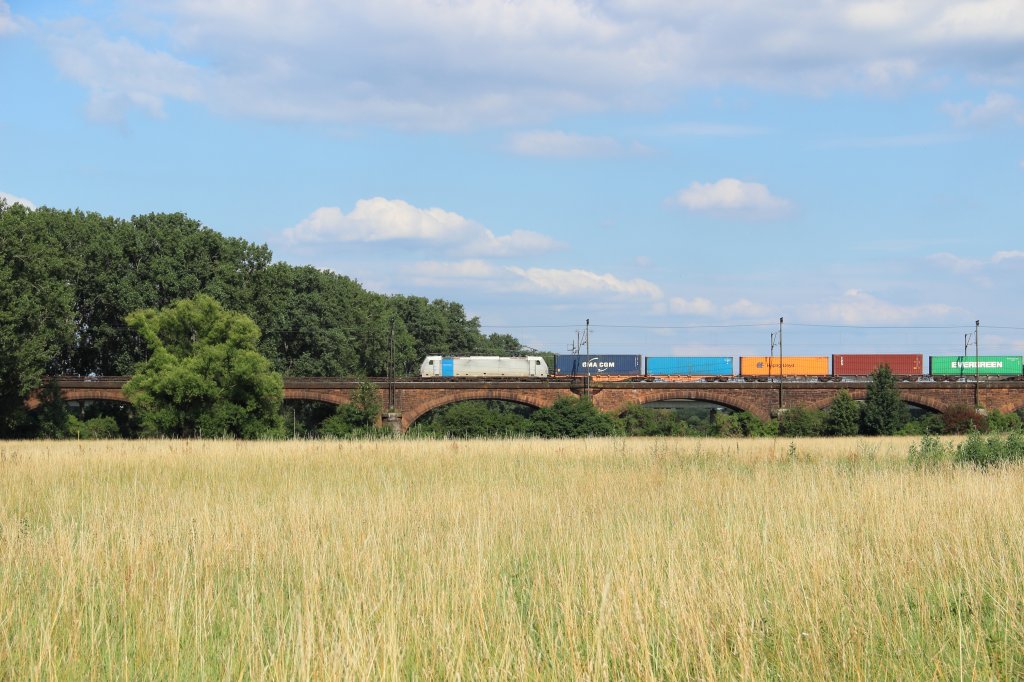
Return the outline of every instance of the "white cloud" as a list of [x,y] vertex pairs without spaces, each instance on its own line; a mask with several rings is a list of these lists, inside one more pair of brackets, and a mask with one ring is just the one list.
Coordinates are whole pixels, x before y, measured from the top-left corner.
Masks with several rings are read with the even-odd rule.
[[657,299],[662,297],[662,290],[655,284],[647,280],[639,279],[624,280],[610,274],[599,274],[578,268],[573,270],[508,267],[507,271],[516,276],[519,281],[513,285],[516,289],[538,291],[561,296],[571,296],[604,293],[638,298]]
[[657,134],[687,136],[716,137],[740,137],[762,135],[769,133],[769,129],[760,127],[718,123],[696,122],[682,122],[659,128],[653,132]]
[[509,138],[507,148],[513,153],[524,156],[568,158],[614,156],[630,152],[637,152],[643,150],[635,144],[628,149],[615,139],[607,136],[589,136],[556,131],[535,130],[517,133]]
[[109,40],[97,31],[81,27],[78,22],[69,22],[62,32],[49,36],[49,46],[57,66],[61,73],[86,87],[91,95],[87,109],[89,116],[100,121],[115,122],[121,120],[127,111],[138,108],[155,117],[164,116],[164,99],[171,98],[187,101],[201,100],[206,94],[202,85],[203,74],[200,69],[164,52],[150,51],[127,39]]
[[[737,1],[701,0],[532,0],[520,3],[501,0],[378,0],[369,3],[296,0],[146,0],[132,4],[131,21],[120,21],[120,27],[143,26],[138,34],[109,38],[83,22],[65,27],[51,46],[64,73],[90,89],[94,114],[113,117],[134,106],[158,115],[166,98],[198,99],[223,114],[315,122],[368,122],[404,128],[453,129],[485,125],[540,125],[560,115],[617,109],[636,110],[675,100],[684,88],[739,85],[815,94],[849,88],[887,88],[910,80],[930,84],[951,71],[977,81],[1021,83],[1024,4],[1017,0],[899,0],[858,2],[827,0]],[[10,30],[13,19],[0,0],[0,25]],[[143,43],[155,37],[167,52],[144,50]]]
[[933,254],[927,258],[940,266],[956,273],[966,273],[977,269],[985,263],[980,260],[960,257],[947,252]]
[[3,199],[8,205],[12,205],[18,203],[29,209],[35,209],[36,207],[34,203],[26,199],[0,191],[0,199]]
[[673,297],[669,302],[669,309],[672,313],[688,315],[708,315],[714,313],[714,306],[710,300],[704,298],[698,297],[691,299],[687,299],[680,297]]
[[857,289],[847,290],[841,299],[828,304],[807,306],[804,314],[808,319],[846,324],[895,323],[905,323],[918,319],[934,320],[945,317],[954,310],[951,306],[944,304],[899,305],[879,299],[872,295]]
[[962,257],[946,252],[934,254],[928,257],[930,261],[955,273],[962,274],[977,271],[989,265],[996,265],[1008,261],[1024,259],[1024,251],[1016,250],[1006,250],[997,252],[986,260]]
[[411,265],[411,271],[418,280],[428,280],[432,281],[470,279],[491,279],[499,276],[504,272],[488,262],[478,259],[469,259],[461,261],[422,261]]
[[766,306],[752,302],[744,297],[723,308],[723,314],[728,317],[735,318],[762,318],[770,312]]
[[294,242],[374,242],[404,240],[438,243],[452,243],[462,254],[500,257],[526,253],[537,253],[560,248],[560,244],[546,235],[518,229],[508,235],[498,236],[485,227],[456,213],[437,208],[422,209],[402,200],[376,197],[357,201],[354,209],[347,214],[337,207],[320,207],[295,226],[284,231],[285,237]]
[[18,32],[21,28],[17,19],[12,14],[9,5],[4,0],[0,0],[0,36],[9,35]]
[[789,210],[791,203],[786,200],[772,195],[766,186],[760,183],[746,182],[732,178],[725,178],[713,183],[705,183],[695,182],[675,195],[674,202],[693,211],[705,211],[723,214],[734,214],[749,217],[778,217]]
[[1014,96],[1006,93],[989,93],[984,102],[977,104],[970,102],[946,103],[943,108],[958,126],[969,127],[988,127],[1009,122],[1020,124],[1024,124],[1024,104]]

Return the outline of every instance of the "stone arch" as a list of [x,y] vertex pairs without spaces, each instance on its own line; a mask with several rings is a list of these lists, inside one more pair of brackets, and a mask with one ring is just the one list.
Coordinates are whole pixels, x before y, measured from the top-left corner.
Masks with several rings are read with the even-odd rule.
[[[921,391],[910,391],[900,390],[899,394],[902,401],[907,404],[921,407],[940,414],[944,412],[947,406],[943,400],[922,395]],[[816,410],[825,410],[831,405],[839,391],[836,394],[810,402],[806,407]],[[861,401],[866,400],[867,388],[856,388],[854,389],[847,389],[853,399]]]
[[910,392],[900,391],[900,397],[905,403],[925,408],[936,413],[941,414],[945,412],[948,407],[947,402],[939,398],[923,395],[919,392]]
[[347,391],[343,392],[339,390],[304,388],[285,388],[283,398],[284,401],[306,401],[321,402],[334,405],[344,404],[350,402],[350,396]]
[[[838,394],[838,390],[829,396],[812,401],[804,406],[809,409],[816,410],[825,410],[830,406]],[[853,399],[863,401],[866,397],[867,389],[861,388],[855,389],[847,389]]]
[[[101,389],[72,387],[61,389],[61,398],[63,402],[82,401],[98,401],[131,404],[120,388],[105,388]],[[39,407],[41,402],[37,393],[33,393],[25,402],[26,408],[31,411]]]
[[487,389],[464,389],[452,392],[444,392],[440,395],[431,395],[408,410],[402,410],[402,427],[403,431],[407,430],[420,419],[431,411],[453,403],[475,400],[498,400],[526,405],[536,408],[551,407],[557,398],[573,395],[567,389],[563,395],[507,389],[485,388]]
[[606,398],[603,402],[598,395],[599,406],[618,415],[631,403],[643,405],[648,403],[669,400],[697,400],[728,407],[737,411],[745,411],[754,414],[763,419],[770,416],[763,406],[745,396],[741,397],[733,393],[726,393],[720,390],[704,390],[697,388],[673,387],[633,392],[626,396],[616,396],[620,399],[612,404]]

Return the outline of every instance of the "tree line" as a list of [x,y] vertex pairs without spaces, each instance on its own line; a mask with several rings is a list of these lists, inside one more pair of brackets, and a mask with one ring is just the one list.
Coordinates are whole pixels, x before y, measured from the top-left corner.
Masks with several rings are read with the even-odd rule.
[[259,330],[254,349],[267,360],[272,371],[285,376],[384,376],[393,360],[397,375],[412,373],[427,353],[513,354],[521,348],[512,335],[482,333],[477,317],[468,317],[462,305],[454,301],[370,292],[353,278],[313,267],[274,262],[269,247],[223,235],[180,213],[139,215],[127,220],[88,212],[7,205],[0,200],[0,369],[0,437],[30,436],[41,427],[24,408],[24,400],[41,387],[44,375],[129,375],[152,352],[142,334],[127,323],[129,315],[139,310],[163,308],[204,293],[229,310],[247,315]]
[[[200,436],[253,438],[295,436],[342,437],[380,433],[380,397],[373,383],[363,383],[350,405],[301,404],[283,411],[283,376],[381,376],[393,366],[398,375],[415,372],[422,357],[430,353],[513,354],[521,347],[512,335],[482,334],[478,318],[468,318],[460,303],[370,292],[349,277],[311,267],[274,263],[268,247],[221,235],[182,214],[152,214],[125,220],[90,213],[9,206],[0,203],[0,437]],[[827,410],[785,409],[773,421],[711,409],[702,417],[632,404],[619,416],[604,415],[585,399],[564,399],[536,411],[507,403],[465,402],[434,411],[413,428],[414,435],[463,437],[517,435],[564,437],[593,435],[826,436],[954,433],[1021,430],[1021,414],[980,413],[970,405],[912,420],[887,366],[873,373],[865,401],[859,403],[843,390]],[[133,409],[113,404],[92,404],[70,413],[55,387],[42,384],[44,375],[133,375],[124,388]],[[30,412],[24,402],[33,392],[42,399],[40,408]]]

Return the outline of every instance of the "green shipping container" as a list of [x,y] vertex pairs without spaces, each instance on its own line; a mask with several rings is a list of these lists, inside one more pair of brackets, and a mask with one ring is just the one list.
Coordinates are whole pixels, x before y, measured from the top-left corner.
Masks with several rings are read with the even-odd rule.
[[930,374],[935,375],[951,375],[974,376],[976,373],[980,375],[1022,375],[1022,356],[980,356],[976,359],[972,354],[962,356],[930,356]]

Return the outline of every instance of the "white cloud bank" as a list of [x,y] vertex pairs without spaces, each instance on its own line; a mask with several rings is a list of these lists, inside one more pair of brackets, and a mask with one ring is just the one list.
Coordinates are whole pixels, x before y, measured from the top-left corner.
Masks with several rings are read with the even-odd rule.
[[320,207],[295,226],[284,231],[285,237],[294,242],[377,242],[402,240],[452,244],[460,253],[496,257],[548,251],[562,247],[559,243],[547,236],[532,231],[516,230],[507,235],[498,236],[483,226],[456,213],[437,208],[420,208],[401,200],[376,197],[357,201],[353,210],[347,214],[337,207]]
[[5,192],[0,191],[0,199],[3,199],[9,206],[17,203],[21,204],[27,208],[32,209],[36,208],[35,204],[27,199],[22,198]]
[[[105,35],[84,20],[51,23],[43,30],[57,30],[50,43],[61,72],[90,89],[95,115],[112,116],[117,109],[138,108],[159,115],[167,98],[196,99],[221,113],[279,120],[381,124],[404,128],[454,129],[484,125],[537,124],[561,115],[618,109],[635,110],[674,100],[688,87],[746,86],[817,94],[842,89],[890,88],[910,82],[932,85],[951,72],[979,82],[1021,83],[1024,78],[1024,4],[1018,0],[789,0],[785,2],[698,0],[539,0],[335,1],[147,0],[109,22],[125,31],[140,26],[137,34]],[[0,0],[0,26],[10,30],[16,20]],[[144,47],[153,39],[165,52]]]
[[1024,251],[1018,250],[1003,250],[997,252],[987,259],[968,258],[945,252],[934,254],[928,257],[930,261],[957,274],[971,273],[991,265],[995,265],[1024,259]]
[[515,287],[521,290],[533,290],[563,296],[575,296],[583,294],[608,294],[639,298],[658,299],[663,295],[661,288],[652,282],[642,279],[623,280],[611,274],[600,274],[580,269],[553,269],[508,267],[507,271],[521,279]]
[[971,102],[945,103],[944,109],[952,118],[955,124],[962,127],[983,128],[1009,123],[1024,125],[1024,103],[1014,96],[1006,93],[993,92],[988,94],[984,102],[978,104]]
[[754,182],[747,182],[732,178],[725,178],[712,183],[693,182],[688,188],[681,190],[673,197],[672,202],[690,210],[755,218],[768,218],[779,217],[787,213],[791,207],[790,202],[772,194],[765,185]]
[[688,299],[681,297],[674,297],[669,300],[667,312],[679,315],[701,316],[708,317],[713,316],[731,319],[745,319],[764,318],[769,312],[768,308],[744,298],[739,299],[730,304],[720,305],[702,297],[696,297]]
[[0,0],[0,37],[13,34],[20,30],[19,23],[11,13],[10,7],[4,0]]
[[522,132],[510,136],[507,147],[512,153],[523,156],[558,158],[573,158],[604,157],[643,152],[644,148],[639,145],[624,145],[614,138],[606,136],[589,136],[558,131],[535,130]]
[[921,319],[933,320],[941,318],[954,311],[953,307],[943,304],[899,305],[882,300],[866,292],[856,289],[848,289],[841,299],[828,304],[808,306],[804,312],[805,319],[854,325],[865,324],[904,324],[910,321]]
[[661,288],[652,282],[642,279],[623,279],[609,273],[598,273],[582,269],[553,269],[532,267],[500,266],[476,258],[459,261],[422,261],[413,265],[410,269],[416,284],[482,288],[495,293],[541,293],[548,297],[570,299],[585,296],[603,295],[618,299],[659,300],[663,295]]

